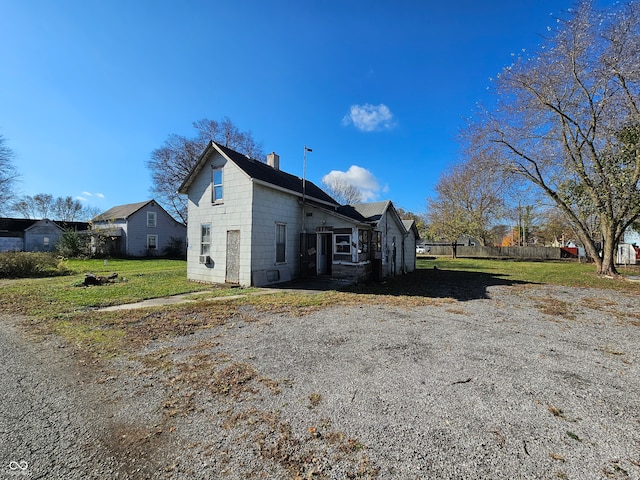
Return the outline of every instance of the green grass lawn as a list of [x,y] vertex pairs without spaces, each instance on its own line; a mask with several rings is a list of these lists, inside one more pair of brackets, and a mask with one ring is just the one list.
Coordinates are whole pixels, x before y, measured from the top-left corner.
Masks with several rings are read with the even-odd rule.
[[[454,259],[440,257],[434,260],[419,259],[417,271],[378,282],[358,285],[339,291],[330,291],[315,295],[297,292],[283,292],[278,294],[254,296],[223,302],[207,302],[205,297],[222,296],[239,293],[239,289],[191,282],[186,279],[186,262],[171,260],[109,260],[107,264],[102,260],[68,261],[66,266],[72,273],[66,276],[12,280],[0,280],[0,312],[27,314],[33,332],[58,334],[90,355],[118,355],[163,336],[185,334],[210,325],[219,325],[231,318],[242,317],[242,308],[249,305],[260,311],[296,315],[333,305],[358,305],[364,302],[401,306],[438,304],[442,302],[467,301],[487,297],[487,288],[493,285],[511,286],[533,284],[551,284],[580,287],[612,288],[640,293],[640,283],[598,278],[593,265],[570,262],[522,262],[498,260]],[[152,309],[130,310],[115,312],[96,312],[95,308],[178,294],[201,291],[200,302]],[[114,272],[119,273],[115,283],[89,287],[83,286],[84,274],[89,272],[104,276]],[[249,293],[257,289],[241,289]]]
[[[199,291],[208,296],[217,296],[238,293],[238,289],[191,282],[186,279],[186,262],[177,260],[127,260],[111,259],[106,264],[104,260],[68,260],[66,266],[73,273],[67,276],[0,281],[0,311],[50,318],[55,316],[75,313],[99,307],[135,302],[146,299]],[[359,286],[351,292],[359,293],[394,295],[435,296],[434,292],[444,283],[455,284],[457,291],[477,285],[528,283],[565,285],[571,287],[585,287],[608,288],[640,292],[640,283],[628,282],[601,278],[596,275],[594,265],[571,262],[529,262],[439,257],[435,260],[419,259],[417,272],[390,280],[381,285],[374,284]],[[84,274],[89,272],[105,276],[114,272],[119,274],[115,282],[100,286],[83,287]],[[640,274],[637,269],[626,273]],[[438,275],[434,276],[434,267],[438,270]],[[474,298],[474,293],[465,298]]]
[[[553,261],[541,262],[502,260],[438,257],[434,260],[418,259],[417,265],[419,269],[431,269],[435,267],[441,270],[461,272],[473,272],[498,275],[506,279],[529,283],[560,285],[575,287],[586,287],[640,291],[640,284],[599,277],[596,273],[596,266],[592,263],[580,263],[572,261]],[[619,270],[622,275],[640,275],[640,269],[633,267],[620,267]]]
[[[0,282],[0,310],[11,313],[20,313],[37,316],[44,315],[51,316],[91,308],[134,302],[146,299],[167,296],[196,291],[213,290],[214,286],[187,281],[186,273],[186,262],[178,260],[128,260],[110,259],[106,265],[104,260],[69,260],[65,262],[73,274],[65,276],[32,279],[6,280]],[[83,287],[84,274],[88,272],[105,276],[111,273],[118,273],[118,277],[114,282],[100,286]]]

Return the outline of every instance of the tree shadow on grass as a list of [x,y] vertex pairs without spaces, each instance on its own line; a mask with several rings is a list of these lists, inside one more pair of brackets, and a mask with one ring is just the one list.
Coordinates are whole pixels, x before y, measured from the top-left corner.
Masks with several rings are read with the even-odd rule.
[[339,289],[342,291],[363,294],[407,296],[419,296],[433,298],[451,298],[461,301],[489,298],[487,288],[493,286],[508,286],[530,284],[534,283],[510,279],[503,275],[478,272],[459,271],[435,269],[418,269],[411,273],[387,279],[379,284],[374,282],[349,286]]

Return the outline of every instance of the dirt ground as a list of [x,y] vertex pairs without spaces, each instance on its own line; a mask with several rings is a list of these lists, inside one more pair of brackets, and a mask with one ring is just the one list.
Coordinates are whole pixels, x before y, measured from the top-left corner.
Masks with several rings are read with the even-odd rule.
[[[77,431],[93,430],[100,442],[92,458],[118,478],[207,479],[281,478],[286,479],[560,478],[583,479],[640,479],[640,305],[636,296],[612,291],[520,284],[480,278],[463,286],[455,282],[438,282],[429,301],[413,302],[410,287],[396,301],[372,302],[363,293],[362,301],[299,312],[271,311],[247,305],[217,323],[142,345],[129,354],[81,367],[83,381],[68,401],[70,412],[90,406],[91,415],[71,420],[88,423]],[[90,465],[79,464],[63,478],[100,478]],[[67,355],[75,365],[86,360],[70,354],[70,348],[58,348],[52,355]],[[207,309],[194,309],[184,321],[207,315]],[[34,476],[41,474],[36,463],[30,463]],[[54,450],[51,455],[69,455],[63,450]]]

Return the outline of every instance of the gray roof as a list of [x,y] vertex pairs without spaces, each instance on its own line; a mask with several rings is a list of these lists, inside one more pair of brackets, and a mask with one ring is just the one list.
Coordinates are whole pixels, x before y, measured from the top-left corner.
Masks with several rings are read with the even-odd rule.
[[335,200],[312,182],[308,180],[303,182],[303,179],[278,169],[272,167],[261,161],[252,159],[240,153],[212,141],[207,147],[192,170],[179,188],[179,193],[187,193],[189,187],[195,178],[202,169],[212,151],[217,150],[234,163],[252,179],[256,179],[264,183],[285,189],[298,194],[302,197],[304,189],[304,195],[311,198],[337,206],[338,204]]
[[378,222],[384,214],[388,208],[391,203],[388,199],[385,201],[376,202],[372,203],[365,203],[355,204],[351,206],[356,211],[366,219],[371,222]]
[[94,218],[93,221],[106,221],[120,219],[126,219],[133,214],[148,204],[155,201],[153,200],[148,200],[146,201],[122,205],[113,207],[101,214]]

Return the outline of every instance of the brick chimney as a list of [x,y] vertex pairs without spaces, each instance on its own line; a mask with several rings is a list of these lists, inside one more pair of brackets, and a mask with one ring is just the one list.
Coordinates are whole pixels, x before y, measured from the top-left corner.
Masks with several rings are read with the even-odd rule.
[[274,152],[273,152],[267,155],[267,164],[273,168],[277,170],[279,170],[279,165],[280,159],[279,155]]

